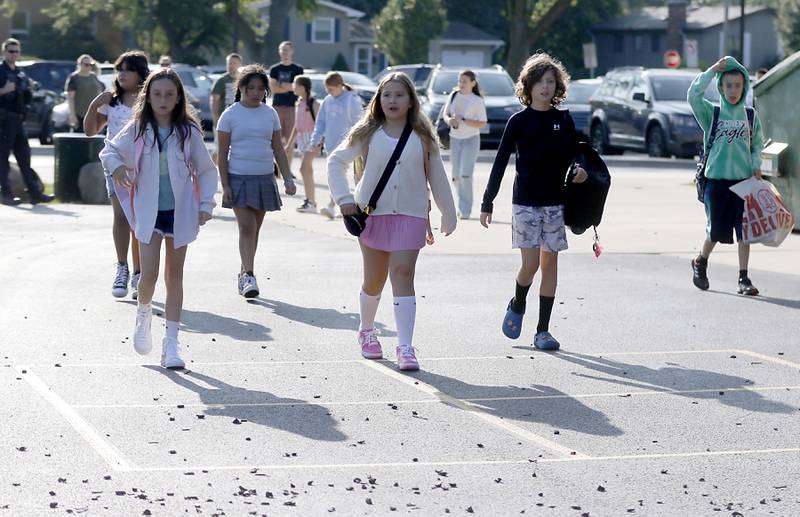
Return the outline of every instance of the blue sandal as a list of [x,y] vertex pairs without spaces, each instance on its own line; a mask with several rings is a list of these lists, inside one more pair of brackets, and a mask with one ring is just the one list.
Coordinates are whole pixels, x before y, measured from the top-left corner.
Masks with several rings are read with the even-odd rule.
[[560,348],[560,344],[548,331],[544,331],[538,333],[534,336],[533,345],[537,349],[545,351],[555,351]]
[[502,327],[503,334],[510,339],[518,339],[521,333],[524,314],[517,314],[512,308],[513,299],[509,302]]

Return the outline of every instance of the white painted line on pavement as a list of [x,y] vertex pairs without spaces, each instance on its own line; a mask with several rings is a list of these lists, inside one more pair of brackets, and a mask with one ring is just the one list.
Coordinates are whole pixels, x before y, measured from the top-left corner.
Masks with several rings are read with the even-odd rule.
[[114,446],[102,437],[99,432],[95,429],[68,404],[36,375],[32,373],[30,367],[19,365],[14,368],[30,386],[54,407],[55,409],[73,428],[110,466],[114,471],[131,471],[137,469],[136,465],[129,460]]
[[788,366],[796,369],[800,369],[800,363],[796,363],[785,359],[774,357],[759,353],[748,350],[740,349],[742,350],[736,350],[734,351],[755,358],[760,359],[785,366]]
[[187,466],[163,467],[149,467],[132,469],[135,472],[176,472],[199,471],[272,470],[346,469],[351,468],[363,469],[370,468],[425,467],[456,466],[496,466],[531,465],[551,463],[574,463],[598,461],[608,461],[670,459],[748,455],[785,454],[791,454],[800,453],[800,448],[778,448],[774,449],[734,450],[675,453],[582,457],[576,456],[557,458],[530,458],[518,460],[501,460],[447,461],[434,462],[430,461],[407,462],[365,463],[320,464],[264,465]]
[[573,449],[561,445],[529,431],[485,411],[477,405],[454,398],[440,391],[433,386],[413,377],[405,375],[389,367],[381,361],[362,360],[361,364],[418,390],[438,398],[443,403],[460,409],[493,426],[503,430],[527,441],[568,457],[579,458],[588,458],[588,456]]
[[[196,366],[265,366],[331,364],[356,364],[361,363],[363,359],[342,359],[338,360],[289,360],[267,361],[233,361],[211,362],[192,362],[187,365],[188,370]],[[594,358],[600,358],[613,356],[668,355],[704,354],[746,352],[735,349],[709,349],[707,350],[666,350],[596,353],[588,353],[580,352],[581,355]],[[425,361],[466,361],[516,359],[543,358],[556,358],[560,352],[542,352],[532,350],[533,354],[513,354],[490,356],[424,357]],[[69,367],[76,368],[119,368],[153,366],[161,366],[157,363],[116,363],[59,363],[59,367],[65,368]],[[42,368],[54,367],[54,364],[32,364],[31,367]]]
[[[434,399],[423,399],[364,401],[330,401],[320,400],[293,402],[213,403],[189,403],[183,402],[152,404],[73,404],[72,407],[78,409],[143,409],[174,408],[178,405],[194,408],[258,407],[304,406],[309,405],[344,406],[404,404],[425,404],[442,402],[438,397]],[[666,390],[628,391],[605,393],[538,395],[509,397],[468,398],[456,399],[468,403],[473,403],[499,401],[529,401],[533,400],[603,398],[637,396],[682,395],[723,392],[727,393],[744,392],[781,391],[800,390],[800,384],[790,386],[776,386],[728,387],[688,390]]]

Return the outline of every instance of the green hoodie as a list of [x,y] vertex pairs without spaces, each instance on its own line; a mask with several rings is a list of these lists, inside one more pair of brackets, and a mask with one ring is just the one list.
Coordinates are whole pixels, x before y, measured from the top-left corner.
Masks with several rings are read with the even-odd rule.
[[717,73],[711,68],[700,74],[693,81],[688,91],[687,99],[692,108],[694,115],[704,132],[704,146],[707,146],[713,118],[714,105],[704,98],[704,94],[712,79],[716,76],[717,87],[720,94],[720,112],[715,141],[709,153],[706,169],[706,176],[711,179],[743,180],[749,178],[755,169],[759,169],[761,162],[761,154],[764,146],[762,128],[758,115],[755,116],[753,135],[751,140],[745,105],[746,98],[750,87],[749,75],[747,69],[732,57],[726,56],[727,64],[726,71],[735,70],[741,72],[744,77],[744,86],[742,96],[738,103],[732,104],[727,101],[722,90],[722,73]]

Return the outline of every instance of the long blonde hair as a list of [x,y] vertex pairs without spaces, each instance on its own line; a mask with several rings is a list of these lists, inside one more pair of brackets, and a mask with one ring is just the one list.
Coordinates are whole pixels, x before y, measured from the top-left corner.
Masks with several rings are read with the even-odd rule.
[[438,137],[429,118],[422,113],[419,98],[413,83],[405,73],[395,72],[389,74],[382,79],[365,113],[347,135],[347,145],[362,144],[367,142],[375,132],[385,121],[386,117],[381,104],[381,95],[386,85],[390,82],[395,81],[405,87],[410,99],[410,103],[407,118],[413,129],[421,139],[426,140],[431,144],[438,145]]

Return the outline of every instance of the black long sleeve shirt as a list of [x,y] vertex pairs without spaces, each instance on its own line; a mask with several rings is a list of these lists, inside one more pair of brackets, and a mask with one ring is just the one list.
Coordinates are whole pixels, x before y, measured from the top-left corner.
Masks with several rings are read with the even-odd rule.
[[513,191],[513,204],[526,206],[552,206],[564,204],[566,174],[576,155],[578,138],[575,128],[574,122],[568,112],[553,108],[548,111],[537,111],[528,107],[511,116],[507,123],[494,162],[481,207],[482,212],[492,213],[494,199],[498,193],[505,170],[512,152],[516,152],[516,173]]

